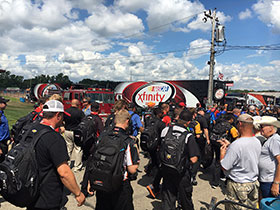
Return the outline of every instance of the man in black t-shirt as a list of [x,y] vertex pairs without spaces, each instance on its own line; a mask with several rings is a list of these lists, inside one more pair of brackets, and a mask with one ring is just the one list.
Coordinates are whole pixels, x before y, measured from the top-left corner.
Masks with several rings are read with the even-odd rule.
[[34,124],[37,130],[39,131],[43,129],[49,129],[50,131],[42,136],[39,140],[35,147],[36,155],[37,162],[39,170],[39,179],[42,184],[40,187],[40,193],[38,198],[36,202],[31,206],[27,207],[27,210],[41,210],[46,209],[59,210],[62,201],[63,195],[63,185],[69,189],[75,196],[75,197],[79,207],[84,203],[85,199],[84,195],[77,184],[75,177],[67,163],[68,159],[69,159],[65,142],[63,138],[55,129],[62,125],[64,108],[62,103],[56,100],[51,100],[44,104],[43,109],[43,120],[38,124]]
[[[127,135],[125,130],[128,128],[129,124],[130,115],[127,110],[121,110],[116,113],[115,120],[115,127],[111,130],[103,131],[105,132],[101,135],[106,135],[106,133],[114,132],[115,134],[120,133],[123,137],[123,135],[127,136],[124,142],[125,147],[123,167],[124,171],[122,184],[117,191],[111,193],[99,190],[96,191],[96,205],[95,210],[134,210],[133,201],[133,190],[131,184],[131,175],[136,174],[138,166],[140,161],[137,146],[134,140]],[[87,183],[86,180],[82,180],[84,184]],[[98,139],[102,142],[102,136]],[[88,192],[91,194],[93,192]],[[90,186],[87,188],[90,189]],[[84,178],[85,179],[86,174]]]
[[201,155],[203,155],[204,150],[206,142],[208,144],[210,144],[209,133],[209,127],[206,118],[204,116],[205,112],[203,108],[202,109],[201,107],[197,109],[197,115],[196,119],[199,123],[201,127],[201,129],[203,133],[197,140],[198,145],[200,149]]
[[71,115],[66,115],[64,116],[65,128],[64,138],[66,142],[68,154],[71,161],[71,155],[74,154],[75,156],[74,162],[74,166],[73,168],[74,172],[81,170],[82,166],[82,158],[83,152],[80,146],[77,146],[74,142],[74,134],[73,132],[77,127],[85,115],[84,112],[79,109],[79,105],[80,103],[77,99],[73,99],[71,103],[71,107],[65,111]]
[[[185,166],[185,170],[180,174],[171,172],[166,166],[162,166],[163,183],[162,194],[162,209],[165,210],[176,209],[175,207],[176,199],[179,198],[179,202],[181,205],[182,209],[186,210],[190,210],[194,209],[192,198],[192,188],[190,172],[190,165],[196,163],[200,155],[199,150],[194,137],[192,133],[189,131],[185,138],[185,145],[184,152],[187,156]],[[189,110],[185,110],[180,113],[179,118],[177,122],[173,127],[173,135],[178,135],[178,138],[185,132],[189,130],[188,127],[189,124],[192,119],[192,115]],[[166,139],[164,139],[168,132],[171,127],[167,127],[161,132],[162,143]]]

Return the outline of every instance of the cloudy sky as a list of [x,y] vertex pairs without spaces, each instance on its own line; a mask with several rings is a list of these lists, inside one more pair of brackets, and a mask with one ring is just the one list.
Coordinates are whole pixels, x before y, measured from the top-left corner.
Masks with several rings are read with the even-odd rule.
[[221,43],[216,48],[218,52],[215,58],[215,79],[219,72],[223,73],[225,79],[232,79],[235,83],[234,88],[251,89],[257,90],[270,89],[280,90],[280,0],[229,0],[225,1],[213,0],[190,1],[186,0],[0,0],[0,68],[25,77],[27,79],[42,74],[55,75],[63,73],[69,76],[71,80],[77,82],[84,78],[104,80],[129,81],[148,80],[175,80],[208,79],[209,66],[207,62],[210,56],[211,24],[210,18],[205,24],[203,20],[205,10],[217,8],[217,16],[220,24],[225,25],[226,44],[224,48]]

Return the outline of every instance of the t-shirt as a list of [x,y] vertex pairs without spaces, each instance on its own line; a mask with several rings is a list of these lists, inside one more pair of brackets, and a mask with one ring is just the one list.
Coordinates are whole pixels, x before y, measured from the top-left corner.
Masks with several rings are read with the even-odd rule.
[[197,116],[196,120],[200,123],[201,129],[204,133],[204,129],[208,129],[208,124],[206,118],[199,114],[197,114]]
[[164,118],[163,116],[162,120],[166,125],[166,126],[170,125],[171,122],[171,118],[166,114],[168,113],[164,113]]
[[[58,174],[57,169],[62,163],[66,163],[69,159],[66,144],[62,136],[58,133],[53,130],[43,135],[36,145],[35,149],[37,161],[39,169],[39,179],[42,181],[47,174],[47,177],[40,189],[40,195],[35,205],[36,208],[42,208],[47,209],[52,208],[59,207],[62,199],[63,193],[63,185]],[[49,129],[52,129],[48,126],[40,124],[36,124],[36,129],[39,131],[44,128],[49,127]]]
[[235,182],[240,183],[245,183],[252,182],[257,180],[259,171],[258,168],[259,159],[261,152],[261,145],[259,141],[256,137],[241,137],[230,144],[227,151],[225,157],[221,161],[221,165],[226,171],[226,175]]
[[129,111],[129,114],[132,115],[131,119],[130,119],[132,123],[132,129],[133,131],[132,136],[137,136],[138,134],[139,128],[142,127],[143,127],[143,125],[140,118],[138,114],[134,113],[133,111]]
[[276,170],[277,163],[276,156],[280,155],[280,137],[278,134],[274,134],[265,142],[263,146],[262,146],[260,159],[259,164],[259,171],[260,169],[259,180],[261,182],[273,182]]
[[[185,142],[185,153],[186,153],[188,157],[188,162],[190,158],[195,157],[199,157],[200,155],[200,151],[195,139],[194,135],[191,133],[190,133],[186,135]],[[173,131],[174,135],[181,135],[180,133],[187,131],[187,129],[178,125],[174,125],[173,127]],[[169,129],[171,129],[171,127],[167,127],[163,129],[161,135],[162,141],[164,141],[164,138],[167,134]]]
[[76,107],[71,107],[65,111],[71,115],[72,116],[64,115],[65,127],[66,130],[74,130],[78,126],[82,119],[85,115],[83,111],[82,111]]
[[0,119],[1,117],[0,124],[0,141],[6,140],[10,139],[9,127],[7,118],[6,117],[4,114],[4,112],[0,110]]

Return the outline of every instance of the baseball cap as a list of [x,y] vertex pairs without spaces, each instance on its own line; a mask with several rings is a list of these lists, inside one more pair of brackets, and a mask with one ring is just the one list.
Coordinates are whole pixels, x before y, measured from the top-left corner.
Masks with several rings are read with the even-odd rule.
[[254,120],[252,116],[248,114],[243,114],[239,116],[237,120],[241,122],[252,123],[253,123]]
[[184,102],[180,102],[178,105],[181,107],[186,107],[186,104]]
[[5,99],[4,97],[0,96],[0,103],[6,103],[10,100],[9,99]]
[[64,112],[64,106],[60,101],[56,100],[50,100],[46,102],[43,106],[43,112]]

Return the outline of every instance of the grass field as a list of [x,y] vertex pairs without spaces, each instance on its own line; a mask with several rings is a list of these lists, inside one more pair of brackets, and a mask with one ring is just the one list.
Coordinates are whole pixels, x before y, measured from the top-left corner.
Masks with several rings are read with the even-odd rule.
[[33,105],[35,104],[19,102],[21,101],[20,100],[19,98],[11,97],[6,97],[6,96],[4,97],[10,99],[10,100],[7,104],[7,106],[4,112],[5,112],[5,116],[7,117],[9,124],[10,129],[11,127],[20,117],[24,116],[33,110]]

